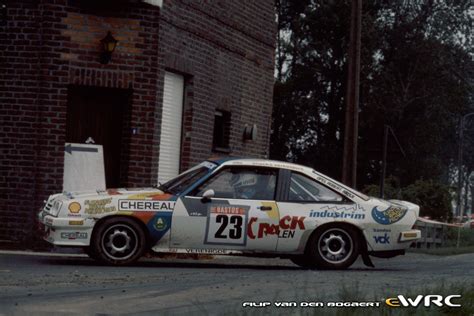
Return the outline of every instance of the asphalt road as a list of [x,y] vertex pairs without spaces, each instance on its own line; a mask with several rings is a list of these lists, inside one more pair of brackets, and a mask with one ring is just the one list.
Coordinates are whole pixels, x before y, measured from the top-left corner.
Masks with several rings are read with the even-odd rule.
[[367,268],[359,261],[348,271],[311,271],[299,269],[288,260],[232,257],[219,257],[209,260],[145,259],[131,267],[115,267],[101,266],[83,255],[55,255],[4,252],[0,251],[0,315],[57,315],[84,314],[100,315],[119,314],[136,315],[233,314],[250,314],[241,304],[246,301],[260,302],[284,300],[313,301],[342,300],[347,293],[372,300],[376,300],[440,284],[474,282],[474,254],[441,257],[409,253],[392,259],[374,259],[376,268]]

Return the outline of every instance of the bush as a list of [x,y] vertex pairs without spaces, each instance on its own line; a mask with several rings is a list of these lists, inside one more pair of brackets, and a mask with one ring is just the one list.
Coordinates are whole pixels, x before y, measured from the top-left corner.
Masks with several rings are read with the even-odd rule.
[[[400,188],[399,184],[396,178],[390,177],[385,180],[385,199],[401,199],[420,205],[420,216],[429,216],[430,218],[445,221],[450,219],[452,215],[451,208],[451,196],[449,187],[433,180],[419,180],[412,184],[404,188]],[[379,186],[375,185],[369,185],[362,190],[367,194],[373,196],[379,196]]]

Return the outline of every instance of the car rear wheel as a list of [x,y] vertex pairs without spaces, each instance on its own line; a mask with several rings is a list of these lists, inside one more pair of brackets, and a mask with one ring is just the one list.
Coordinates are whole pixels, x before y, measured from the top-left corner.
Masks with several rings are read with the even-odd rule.
[[139,259],[146,249],[146,236],[139,224],[137,224],[134,220],[127,218],[110,218],[112,219],[105,220],[97,229],[93,236],[91,253],[100,261],[108,264],[119,265],[124,265],[132,263]]
[[358,257],[360,246],[358,234],[355,228],[348,226],[329,225],[318,230],[310,238],[307,250],[308,259],[315,264],[318,268],[325,269],[345,269],[351,266]]

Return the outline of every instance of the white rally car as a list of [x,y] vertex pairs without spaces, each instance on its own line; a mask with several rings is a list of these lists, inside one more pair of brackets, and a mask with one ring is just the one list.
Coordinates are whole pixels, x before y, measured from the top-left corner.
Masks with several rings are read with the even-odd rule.
[[419,206],[408,202],[395,200],[387,201],[369,197],[317,172],[310,168],[290,163],[257,159],[234,159],[230,158],[203,162],[157,188],[125,189],[109,189],[105,191],[67,192],[50,196],[44,208],[39,214],[39,220],[44,226],[44,238],[56,246],[82,246],[91,257],[106,263],[121,265],[136,261],[150,248],[156,252],[218,254],[231,254],[253,256],[271,256],[290,259],[296,264],[306,268],[346,269],[361,255],[366,265],[373,266],[368,255],[388,258],[404,253],[411,243],[420,238],[421,232],[412,228],[419,214]]

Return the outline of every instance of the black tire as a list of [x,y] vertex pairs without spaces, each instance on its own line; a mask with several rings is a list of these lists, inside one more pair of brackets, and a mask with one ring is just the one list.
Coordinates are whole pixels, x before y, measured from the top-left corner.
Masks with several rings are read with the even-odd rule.
[[116,218],[107,219],[98,226],[94,232],[91,243],[91,254],[98,260],[105,264],[118,265],[125,265],[130,264],[138,260],[143,254],[147,246],[145,233],[139,224],[133,220],[128,218]]
[[304,269],[312,269],[316,268],[316,265],[310,261],[308,257],[304,255],[300,255],[291,257],[290,256],[290,260],[295,264],[299,266]]
[[98,260],[97,255],[94,250],[92,246],[88,246],[90,247],[84,247],[83,249],[84,253],[88,255],[91,259]]
[[359,235],[356,229],[350,226],[334,224],[336,225],[328,225],[317,230],[310,238],[306,250],[307,259],[321,269],[346,269],[352,265],[359,255],[360,247],[360,242]]

